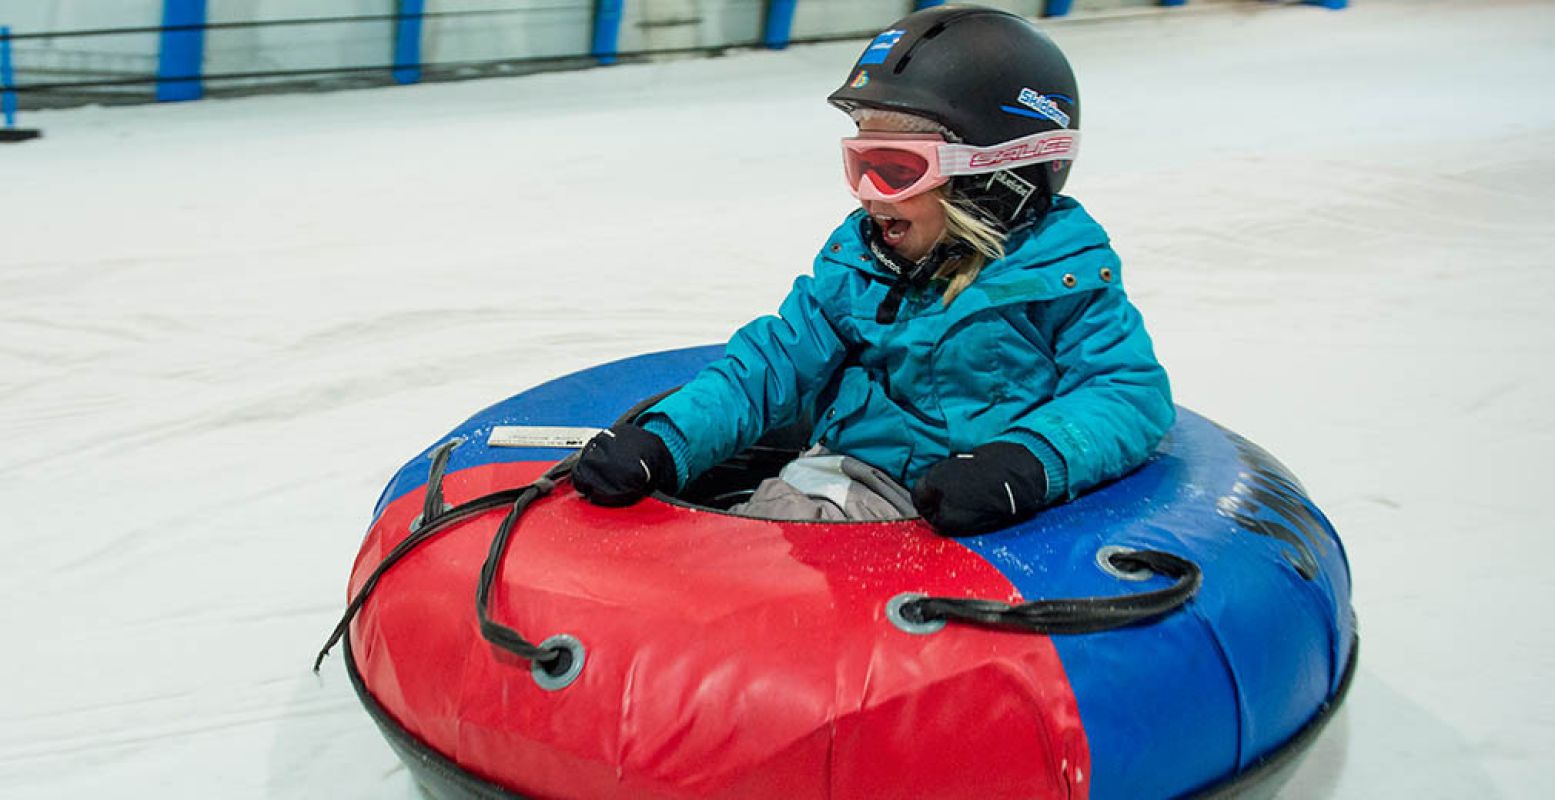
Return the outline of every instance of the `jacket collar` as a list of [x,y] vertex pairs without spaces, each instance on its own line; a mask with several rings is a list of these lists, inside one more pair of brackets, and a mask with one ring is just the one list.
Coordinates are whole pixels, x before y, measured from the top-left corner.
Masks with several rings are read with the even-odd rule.
[[[1010,234],[1006,241],[1006,256],[985,265],[977,280],[977,284],[992,285],[1016,278],[1021,272],[1048,265],[1085,251],[1106,247],[1110,243],[1105,232],[1074,198],[1059,195],[1052,198],[1052,208],[1039,224],[1020,228]],[[867,213],[860,209],[852,213],[833,241],[832,259],[876,278],[895,280],[896,274],[877,261],[868,244],[867,226],[871,224]]]

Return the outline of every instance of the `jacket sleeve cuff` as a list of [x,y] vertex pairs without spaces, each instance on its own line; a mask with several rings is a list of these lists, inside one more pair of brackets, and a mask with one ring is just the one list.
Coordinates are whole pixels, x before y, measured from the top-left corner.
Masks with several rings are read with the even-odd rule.
[[1067,499],[1069,486],[1067,465],[1060,453],[1042,436],[1022,430],[1012,430],[1000,436],[999,440],[1008,441],[1019,444],[1027,448],[1043,466],[1047,483],[1047,491],[1043,503],[1044,507]]
[[686,465],[689,459],[689,442],[679,429],[664,415],[651,413],[639,424],[643,429],[659,437],[664,443],[674,463],[676,472],[676,490],[683,488],[689,481]]

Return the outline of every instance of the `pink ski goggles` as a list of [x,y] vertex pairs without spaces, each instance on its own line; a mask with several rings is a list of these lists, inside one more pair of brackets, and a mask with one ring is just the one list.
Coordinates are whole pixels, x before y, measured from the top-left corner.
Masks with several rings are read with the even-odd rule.
[[868,133],[842,140],[845,174],[850,190],[860,200],[902,201],[941,186],[954,176],[982,174],[1041,163],[1073,160],[1078,153],[1079,131],[1063,129],[1036,134],[987,147],[949,143],[938,133]]

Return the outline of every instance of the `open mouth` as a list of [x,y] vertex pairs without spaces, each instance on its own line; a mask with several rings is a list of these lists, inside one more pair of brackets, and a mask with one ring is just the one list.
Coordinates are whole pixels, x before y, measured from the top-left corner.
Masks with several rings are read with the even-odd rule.
[[884,215],[875,215],[874,218],[881,231],[882,237],[886,244],[895,247],[905,240],[912,223],[908,221]]

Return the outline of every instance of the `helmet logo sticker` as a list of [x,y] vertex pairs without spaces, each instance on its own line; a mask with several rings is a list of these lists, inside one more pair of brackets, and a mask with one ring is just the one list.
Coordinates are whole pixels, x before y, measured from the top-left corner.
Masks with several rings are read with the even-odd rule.
[[905,30],[893,29],[881,33],[872,40],[858,61],[859,66],[881,64],[885,62],[889,54],[905,33]]
[[852,88],[861,88],[867,85],[870,81],[870,77],[867,71],[861,69],[849,85]]
[[1073,101],[1062,95],[1055,94],[1050,97],[1029,88],[1023,88],[1019,94],[1018,100],[1024,108],[1008,105],[1002,105],[1001,110],[1016,115],[1048,119],[1067,129],[1072,118],[1058,106],[1055,100],[1061,100],[1072,103]]

